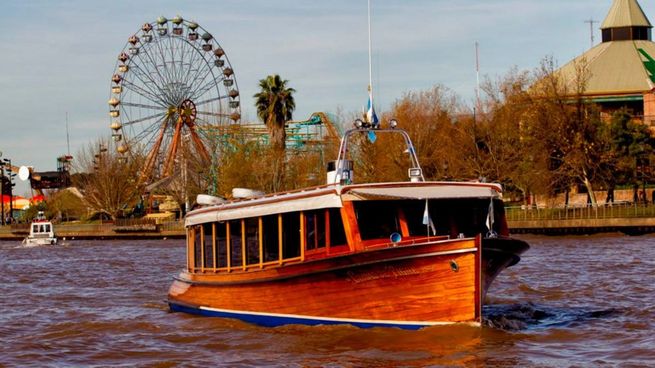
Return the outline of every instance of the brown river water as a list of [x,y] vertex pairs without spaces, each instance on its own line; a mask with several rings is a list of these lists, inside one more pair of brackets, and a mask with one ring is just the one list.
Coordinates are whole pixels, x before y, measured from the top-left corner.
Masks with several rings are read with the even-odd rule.
[[43,367],[157,367],[196,366],[375,367],[416,366],[480,367],[655,367],[655,236],[630,237],[611,235],[565,237],[521,236],[533,245],[520,263],[501,274],[490,290],[484,312],[485,323],[482,328],[464,326],[432,327],[415,332],[386,328],[363,329],[347,326],[312,327],[296,326],[264,328],[232,320],[201,317],[169,312],[164,300],[172,277],[185,263],[184,240],[98,241],[68,241],[67,245],[23,248],[16,242],[0,242],[0,367],[28,366]]

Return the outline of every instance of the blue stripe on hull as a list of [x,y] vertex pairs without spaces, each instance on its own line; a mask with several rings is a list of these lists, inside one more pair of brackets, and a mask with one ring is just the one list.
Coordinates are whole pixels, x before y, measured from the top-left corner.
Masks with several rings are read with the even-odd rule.
[[318,325],[332,325],[347,324],[362,328],[385,327],[394,327],[409,330],[417,330],[432,325],[431,323],[421,324],[406,324],[394,322],[363,322],[355,320],[340,320],[313,318],[304,318],[300,316],[277,315],[263,314],[252,314],[240,312],[222,311],[194,307],[173,303],[169,301],[169,306],[172,311],[212,317],[232,318],[241,320],[245,322],[267,327],[275,327],[285,325],[294,324],[315,326]]

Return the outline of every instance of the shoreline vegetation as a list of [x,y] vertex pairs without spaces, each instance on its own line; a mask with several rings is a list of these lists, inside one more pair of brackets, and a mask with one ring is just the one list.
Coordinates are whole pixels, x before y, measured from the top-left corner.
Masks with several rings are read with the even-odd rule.
[[[497,80],[486,80],[481,86],[484,96],[473,109],[446,87],[439,85],[427,90],[406,93],[392,104],[391,109],[380,114],[380,122],[396,119],[411,137],[425,177],[428,181],[474,181],[499,183],[503,186],[506,203],[521,203],[526,209],[582,206],[603,207],[604,203],[631,203],[638,206],[655,202],[655,128],[646,123],[643,115],[633,115],[628,108],[606,109],[583,97],[588,65],[581,63],[576,82],[572,87],[558,72],[552,59],[546,57],[539,68],[532,71],[512,70]],[[21,216],[20,221],[29,221],[35,211],[44,211],[48,219],[87,220],[102,217],[117,221],[145,216],[149,212],[173,212],[182,217],[197,194],[204,193],[229,199],[233,188],[244,188],[273,193],[325,184],[327,160],[336,156],[339,141],[329,135],[315,141],[302,140],[302,145],[287,145],[293,137],[286,138],[284,121],[290,121],[295,104],[288,82],[275,75],[261,81],[262,96],[272,93],[281,95],[257,100],[258,116],[267,128],[268,134],[252,134],[244,127],[234,125],[225,135],[208,137],[209,151],[217,154],[208,161],[190,151],[181,152],[184,158],[169,177],[152,182],[143,176],[147,156],[144,151],[126,160],[110,147],[112,142],[99,140],[78,155],[71,176],[72,188],[46,194],[46,202],[32,207]],[[398,157],[394,148],[405,142],[382,136],[372,141],[362,139],[351,154],[355,159],[354,172],[357,183],[407,181],[406,157]],[[547,221],[569,221],[565,219],[518,219],[515,228],[521,230],[542,227],[558,227],[561,223],[543,225]],[[341,112],[332,127],[344,127],[360,116]],[[120,236],[141,233],[151,236],[157,231],[145,229],[102,231]]]

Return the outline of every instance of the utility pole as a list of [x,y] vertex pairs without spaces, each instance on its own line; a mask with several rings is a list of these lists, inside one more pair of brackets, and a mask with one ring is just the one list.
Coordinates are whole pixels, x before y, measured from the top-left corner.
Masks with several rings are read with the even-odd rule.
[[[3,196],[4,190],[3,186],[4,176],[4,167],[0,165],[0,193],[1,211],[0,215],[1,219],[0,220],[0,224],[5,225],[4,210],[4,194]],[[2,153],[0,150],[0,157],[2,157]]]
[[480,74],[479,51],[479,44],[476,40],[475,45],[475,59],[476,81],[476,87],[475,91],[476,95],[476,101],[473,110],[474,136],[475,134],[475,125],[477,122],[477,115],[480,111],[481,104],[480,97]]
[[588,20],[584,21],[584,22],[589,24],[590,28],[590,36],[591,48],[595,47],[594,46],[595,41],[594,36],[594,32],[593,25],[596,23],[598,23],[598,21],[596,21],[592,18],[591,18]]
[[3,160],[6,164],[6,165],[8,173],[9,195],[10,203],[10,210],[8,218],[10,219],[10,223],[13,223],[13,181],[12,179],[14,174],[12,171],[12,164],[10,159],[5,159]]
[[[3,159],[0,162],[0,193],[2,193],[2,225],[13,223],[13,181],[12,179],[14,175],[13,170],[10,159]],[[9,214],[6,218],[4,215],[4,195],[5,191],[9,193]],[[5,178],[5,171],[8,174]]]

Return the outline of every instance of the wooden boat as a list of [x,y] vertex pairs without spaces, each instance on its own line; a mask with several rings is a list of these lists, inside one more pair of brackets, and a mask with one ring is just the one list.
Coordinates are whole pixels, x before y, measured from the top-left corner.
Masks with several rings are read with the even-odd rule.
[[34,218],[30,225],[30,232],[28,236],[23,240],[23,244],[30,246],[31,245],[57,245],[57,238],[55,233],[53,224],[45,218],[45,215],[40,210],[36,218]]
[[338,158],[328,173],[328,185],[270,195],[241,193],[243,198],[228,201],[204,195],[199,200],[200,207],[186,214],[187,265],[170,286],[168,301],[171,310],[209,316],[235,318],[265,326],[277,326],[287,324],[350,324],[361,327],[383,326],[416,329],[427,326],[454,323],[480,324],[484,296],[494,278],[505,268],[518,262],[520,254],[529,247],[526,243],[509,237],[501,196],[501,187],[496,184],[472,182],[426,182],[407,132],[394,127],[386,129],[375,129],[374,133],[394,133],[403,135],[411,158],[410,180],[406,182],[352,184],[352,162],[347,159],[348,139],[355,134],[371,134],[372,127],[360,127],[347,131],[342,140]]

